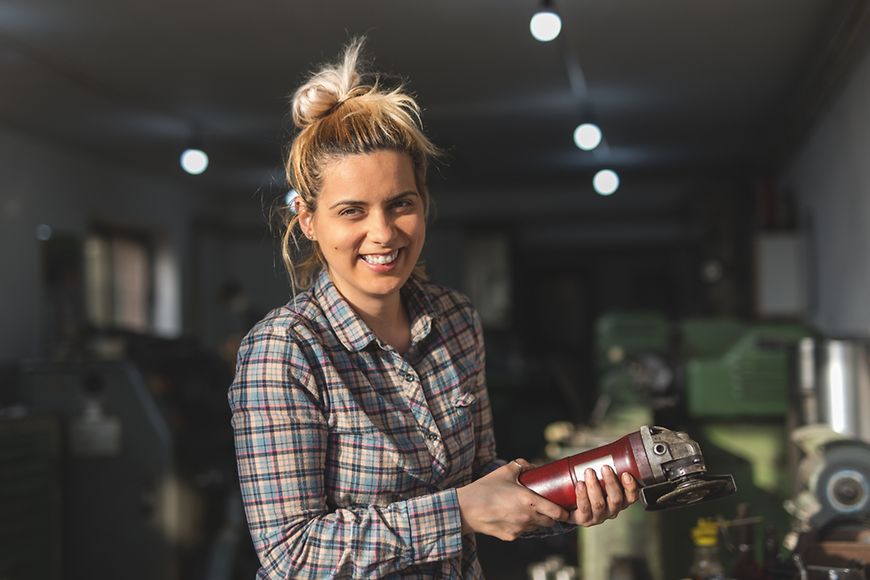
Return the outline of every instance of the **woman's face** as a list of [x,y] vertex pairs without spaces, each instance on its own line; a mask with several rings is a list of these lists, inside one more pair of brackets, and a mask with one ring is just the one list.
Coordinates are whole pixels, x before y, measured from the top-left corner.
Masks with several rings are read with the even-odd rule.
[[378,308],[378,303],[398,297],[398,292],[411,274],[418,260],[425,238],[425,222],[423,201],[418,191],[410,155],[395,151],[381,150],[373,153],[349,155],[330,163],[323,172],[322,186],[317,198],[317,209],[313,213],[301,208],[299,215],[303,233],[316,241],[325,259],[332,281],[344,297],[357,308]]

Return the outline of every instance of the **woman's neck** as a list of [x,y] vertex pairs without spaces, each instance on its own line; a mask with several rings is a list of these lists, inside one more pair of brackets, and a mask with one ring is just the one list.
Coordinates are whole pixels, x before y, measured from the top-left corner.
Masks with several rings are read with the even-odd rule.
[[410,347],[411,340],[410,321],[400,295],[398,293],[383,299],[379,299],[367,301],[359,301],[350,304],[354,310],[363,320],[381,341],[392,346],[398,353],[405,353]]

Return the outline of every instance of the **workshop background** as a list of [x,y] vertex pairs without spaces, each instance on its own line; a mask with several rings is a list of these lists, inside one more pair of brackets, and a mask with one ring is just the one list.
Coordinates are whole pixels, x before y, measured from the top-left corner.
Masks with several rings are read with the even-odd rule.
[[[685,431],[701,445],[710,472],[735,475],[737,495],[669,512],[645,512],[640,504],[605,525],[556,538],[505,543],[481,537],[481,561],[490,578],[630,579],[700,577],[719,565],[734,578],[866,578],[870,555],[870,387],[867,371],[870,309],[870,3],[864,0],[642,0],[497,0],[418,2],[393,0],[114,2],[103,0],[1,0],[0,5],[0,579],[251,579],[257,567],[239,504],[226,397],[237,340],[267,310],[287,301],[291,292],[277,252],[274,211],[287,195],[281,160],[292,133],[287,98],[317,63],[334,60],[353,35],[365,34],[374,69],[394,75],[420,96],[427,132],[449,155],[430,175],[436,206],[424,253],[432,280],[467,292],[482,313],[486,333],[489,383],[501,456],[545,462],[605,443],[651,423]],[[543,9],[561,17],[561,34],[546,43],[531,37],[530,18]],[[186,174],[179,157],[188,148],[206,152],[209,164],[202,174]]]

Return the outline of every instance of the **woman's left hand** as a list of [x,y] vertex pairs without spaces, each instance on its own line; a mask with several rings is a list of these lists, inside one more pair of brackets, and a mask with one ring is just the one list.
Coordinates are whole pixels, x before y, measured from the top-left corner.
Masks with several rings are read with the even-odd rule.
[[575,487],[575,491],[577,499],[577,509],[570,512],[568,521],[580,526],[587,527],[599,524],[608,519],[612,519],[619,513],[638,499],[638,485],[635,479],[628,473],[623,473],[621,484],[611,466],[603,466],[602,471],[603,481],[599,481],[594,469],[586,469],[584,476],[584,481],[578,481]]

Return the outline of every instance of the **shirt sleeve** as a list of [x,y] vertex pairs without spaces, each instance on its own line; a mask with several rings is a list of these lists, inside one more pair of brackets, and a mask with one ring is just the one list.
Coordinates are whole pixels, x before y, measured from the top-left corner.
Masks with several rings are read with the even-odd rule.
[[253,542],[265,572],[270,578],[377,577],[418,564],[457,557],[462,550],[460,510],[455,490],[447,490],[380,506],[356,506],[331,510],[327,506],[324,484],[328,426],[316,386],[315,367],[307,362],[300,349],[280,328],[258,327],[243,342],[239,351],[235,378],[229,396],[243,502]]

